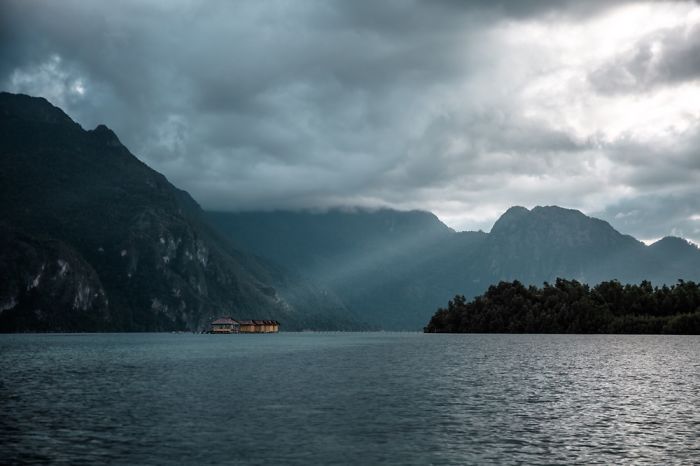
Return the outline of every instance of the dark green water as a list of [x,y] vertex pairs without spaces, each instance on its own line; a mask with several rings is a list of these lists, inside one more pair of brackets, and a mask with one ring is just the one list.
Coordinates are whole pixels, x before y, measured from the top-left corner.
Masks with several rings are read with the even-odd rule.
[[700,458],[700,336],[440,335],[377,333],[373,334],[181,335],[159,334],[55,335],[0,335],[0,463],[130,464],[518,464],[551,464],[692,463]]

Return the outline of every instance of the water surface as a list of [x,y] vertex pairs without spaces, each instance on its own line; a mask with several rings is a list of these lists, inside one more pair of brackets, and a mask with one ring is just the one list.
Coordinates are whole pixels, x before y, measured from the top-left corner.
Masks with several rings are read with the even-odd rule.
[[0,458],[2,463],[129,464],[463,464],[467,463],[534,464],[692,463],[700,457],[700,336],[434,335],[395,333],[284,333],[275,335],[124,334],[78,335],[0,335]]

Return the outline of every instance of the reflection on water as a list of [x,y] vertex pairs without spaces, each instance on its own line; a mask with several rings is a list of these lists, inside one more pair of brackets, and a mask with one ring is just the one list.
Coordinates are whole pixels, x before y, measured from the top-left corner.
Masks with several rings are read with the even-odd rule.
[[700,457],[700,337],[685,336],[452,335],[307,333],[268,335],[194,335],[132,334],[110,335],[0,335],[0,458],[9,463],[216,464],[408,464],[521,463],[536,464],[691,463]]

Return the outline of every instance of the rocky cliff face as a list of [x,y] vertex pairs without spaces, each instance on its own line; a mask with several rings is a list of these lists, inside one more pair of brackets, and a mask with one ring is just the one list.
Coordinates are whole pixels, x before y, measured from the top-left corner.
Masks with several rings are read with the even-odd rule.
[[[0,275],[3,279],[0,283],[0,326],[17,331],[66,331],[85,330],[94,331],[105,330],[105,323],[110,320],[109,307],[105,290],[96,272],[75,249],[58,240],[33,237],[15,230],[7,225],[0,225]],[[60,308],[55,305],[61,303]]]
[[[47,244],[62,244],[62,251],[71,251],[71,270],[77,271],[93,292],[104,297],[90,297],[88,308],[94,310],[95,322],[81,326],[81,319],[67,321],[76,296],[77,282],[66,282],[63,295],[49,286],[50,282],[40,280],[31,299],[18,295],[8,288],[0,293],[0,301],[5,309],[0,317],[0,330],[63,329],[145,330],[203,329],[215,315],[233,315],[242,318],[266,318],[280,320],[284,329],[345,329],[364,328],[331,293],[321,290],[279,267],[236,249],[209,225],[198,205],[188,194],[173,187],[165,177],[149,168],[130,153],[111,130],[101,125],[91,131],[85,131],[61,111],[43,99],[0,92],[0,217],[24,238],[24,243],[35,237],[46,238]],[[1,247],[14,278],[22,270],[28,277],[41,269],[44,259],[31,259],[49,253],[45,246],[37,245],[35,253],[14,256],[7,243]],[[46,256],[45,273],[52,272],[59,258]],[[16,292],[23,279],[17,278]]]

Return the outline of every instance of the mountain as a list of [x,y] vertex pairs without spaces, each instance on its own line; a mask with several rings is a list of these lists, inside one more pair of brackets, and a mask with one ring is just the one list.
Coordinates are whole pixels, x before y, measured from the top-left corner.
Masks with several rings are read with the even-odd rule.
[[0,92],[0,233],[3,239],[0,251],[0,275],[6,277],[0,287],[0,331],[52,330],[57,331],[151,331],[204,329],[211,318],[221,315],[280,320],[283,329],[366,329],[330,290],[321,289],[281,266],[237,249],[208,223],[202,210],[187,193],[174,187],[165,177],[142,163],[123,146],[114,132],[102,124],[89,132],[44,99]]
[[605,221],[589,217],[579,211],[555,206],[539,207],[530,210],[520,207],[514,207],[505,212],[494,224],[482,255],[487,261],[489,274],[496,280],[517,280],[535,284],[558,277],[574,278],[586,282],[596,282],[606,278],[618,278],[622,276],[637,281],[633,270],[625,270],[630,263],[640,259],[644,254],[644,244],[627,235],[621,234]]
[[191,197],[133,156],[106,125],[87,131],[44,99],[0,92],[0,282],[0,331],[98,331],[201,330],[213,316],[230,314],[242,318],[265,318],[281,320],[284,329],[356,329],[373,328],[419,330],[436,309],[458,293],[473,298],[494,283],[511,280],[538,285],[559,277],[593,284],[612,279],[627,282],[675,283],[677,279],[696,280],[700,277],[700,250],[683,239],[668,237],[648,246],[581,212],[554,206],[508,209],[489,232],[454,232],[430,212],[353,209],[306,212],[205,213]]
[[[700,270],[700,260],[698,260],[698,247],[682,238],[667,236],[650,245],[648,249],[657,268],[649,274],[652,280],[659,281],[663,281],[663,277],[672,276],[679,278],[696,279],[698,275],[697,271]],[[687,273],[690,270],[696,271],[695,275]]]
[[385,265],[404,262],[409,254],[417,247],[428,247],[452,236],[454,232],[438,220],[433,214],[418,211],[402,212],[387,210],[368,211],[356,210],[352,211],[329,211],[323,214],[311,212],[268,212],[244,214],[232,214],[212,211],[209,216],[213,223],[223,231],[229,233],[231,240],[259,255],[272,258],[283,264],[293,264],[314,276],[340,281],[345,276],[367,273]]
[[648,247],[627,234],[621,234],[605,221],[589,217],[578,211],[554,206],[532,208],[512,207],[497,220],[490,233],[453,231],[432,214],[418,211],[402,212],[388,209],[370,210],[332,210],[325,212],[208,212],[211,221],[242,248],[272,259],[331,289],[362,319],[386,329],[416,330],[422,328],[436,309],[457,294],[473,297],[483,293],[489,285],[504,281],[518,280],[526,284],[541,285],[560,277],[593,284],[614,279],[624,283],[637,283],[646,279],[656,284],[675,283],[678,279],[697,280],[700,276],[700,249],[680,238],[666,238]]
[[350,210],[331,210],[327,212],[259,212],[239,213],[209,212],[210,220],[242,248],[295,269],[311,280],[333,290],[348,306],[364,319],[381,328],[390,329],[418,329],[425,324],[426,316],[434,303],[440,303],[463,288],[463,283],[445,274],[443,262],[467,262],[470,250],[486,236],[483,232],[456,233],[431,213],[419,211],[401,212],[387,209],[373,210],[354,209]]

